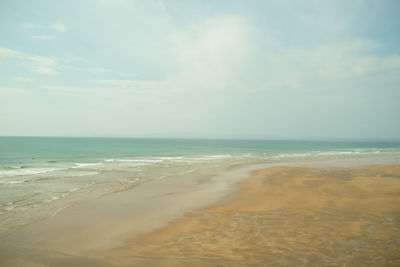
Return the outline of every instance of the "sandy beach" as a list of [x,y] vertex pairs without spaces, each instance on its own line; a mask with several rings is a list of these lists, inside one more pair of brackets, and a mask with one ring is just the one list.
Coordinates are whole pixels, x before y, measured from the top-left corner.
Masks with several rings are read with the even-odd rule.
[[107,196],[66,209],[50,219],[31,225],[11,235],[0,247],[0,265],[5,266],[202,266],[355,266],[369,265],[396,266],[400,265],[400,165],[379,165],[355,166],[276,166],[267,168],[234,166],[219,176],[213,176],[213,169],[203,171],[201,180],[195,175],[185,180],[163,180],[153,181],[136,188]]
[[154,232],[132,237],[126,240],[126,246],[108,251],[117,259],[116,264],[129,265],[133,263],[166,266],[240,266],[268,266],[272,265],[303,266],[354,266],[369,265],[398,266],[400,262],[400,197],[400,166],[375,165],[355,168],[335,168],[325,169],[294,167],[274,167],[257,171],[252,177],[240,185],[240,192],[232,195],[217,204],[188,213],[185,216]]

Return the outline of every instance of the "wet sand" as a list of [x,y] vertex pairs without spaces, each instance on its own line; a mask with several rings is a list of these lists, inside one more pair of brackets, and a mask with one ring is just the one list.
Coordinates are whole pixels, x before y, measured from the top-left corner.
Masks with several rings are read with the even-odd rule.
[[[50,219],[29,226],[11,235],[0,243],[0,266],[249,266],[274,266],[278,265],[297,266],[354,266],[367,265],[400,266],[400,165],[379,165],[335,167],[310,163],[302,167],[278,166],[268,168],[235,166],[223,171],[221,175],[214,175],[215,169],[204,170],[191,176],[152,181],[130,190],[113,194],[66,209]],[[253,175],[248,179],[248,171],[253,171]]]
[[377,165],[348,168],[338,168],[272,167],[255,172],[251,178],[240,184],[240,192],[231,195],[217,204],[186,213],[185,216],[154,232],[128,237],[123,246],[109,250],[105,253],[114,265],[137,266],[272,266],[280,265],[295,266],[359,266],[363,265],[400,266],[400,166],[391,166]]
[[103,257],[103,252],[110,248],[122,246],[127,236],[153,231],[168,224],[172,220],[182,217],[185,212],[209,205],[219,200],[234,189],[233,185],[248,177],[248,172],[254,170],[257,166],[250,165],[248,166],[221,166],[209,168],[204,168],[191,174],[163,179],[155,179],[131,189],[107,195],[94,200],[76,204],[59,212],[54,216],[17,230],[0,239],[0,266],[89,266],[110,265],[109,261]]

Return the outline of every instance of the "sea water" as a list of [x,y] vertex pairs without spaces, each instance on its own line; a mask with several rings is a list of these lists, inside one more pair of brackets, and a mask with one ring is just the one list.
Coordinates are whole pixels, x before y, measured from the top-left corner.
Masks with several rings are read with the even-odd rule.
[[68,206],[113,192],[130,188],[150,180],[181,176],[205,168],[217,166],[227,166],[245,163],[267,163],[314,159],[331,159],[351,157],[366,157],[382,155],[400,156],[400,142],[350,142],[294,141],[236,140],[211,140],[111,138],[0,137],[0,235],[33,222],[53,215]]

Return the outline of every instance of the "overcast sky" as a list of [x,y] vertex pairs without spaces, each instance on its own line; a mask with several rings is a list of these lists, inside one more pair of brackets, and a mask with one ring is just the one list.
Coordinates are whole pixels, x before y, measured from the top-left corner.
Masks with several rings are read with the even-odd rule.
[[400,1],[281,1],[165,1],[134,0],[53,1],[1,0],[0,5],[0,135],[81,136],[181,137],[222,138],[298,138],[319,137],[400,139]]

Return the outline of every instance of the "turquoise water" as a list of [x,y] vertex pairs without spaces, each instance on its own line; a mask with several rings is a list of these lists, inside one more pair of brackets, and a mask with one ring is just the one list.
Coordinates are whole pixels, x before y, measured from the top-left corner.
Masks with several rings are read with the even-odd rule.
[[0,231],[18,227],[53,214],[69,205],[115,191],[132,187],[153,179],[166,179],[191,173],[203,168],[242,163],[261,163],[289,161],[304,159],[315,159],[353,157],[365,157],[381,155],[400,155],[400,142],[331,142],[297,141],[225,140],[154,139],[116,138],[57,138],[35,137],[0,137]]
[[74,162],[78,160],[88,161],[105,158],[126,157],[184,156],[221,155],[219,154],[239,156],[246,154],[251,154],[255,156],[273,155],[297,153],[338,152],[354,152],[377,153],[400,149],[400,142],[340,142],[294,141],[236,140],[201,140],[179,139],[145,139],[123,138],[57,138],[35,137],[0,137],[0,164],[3,165],[23,162],[30,164],[43,161],[57,161]]

